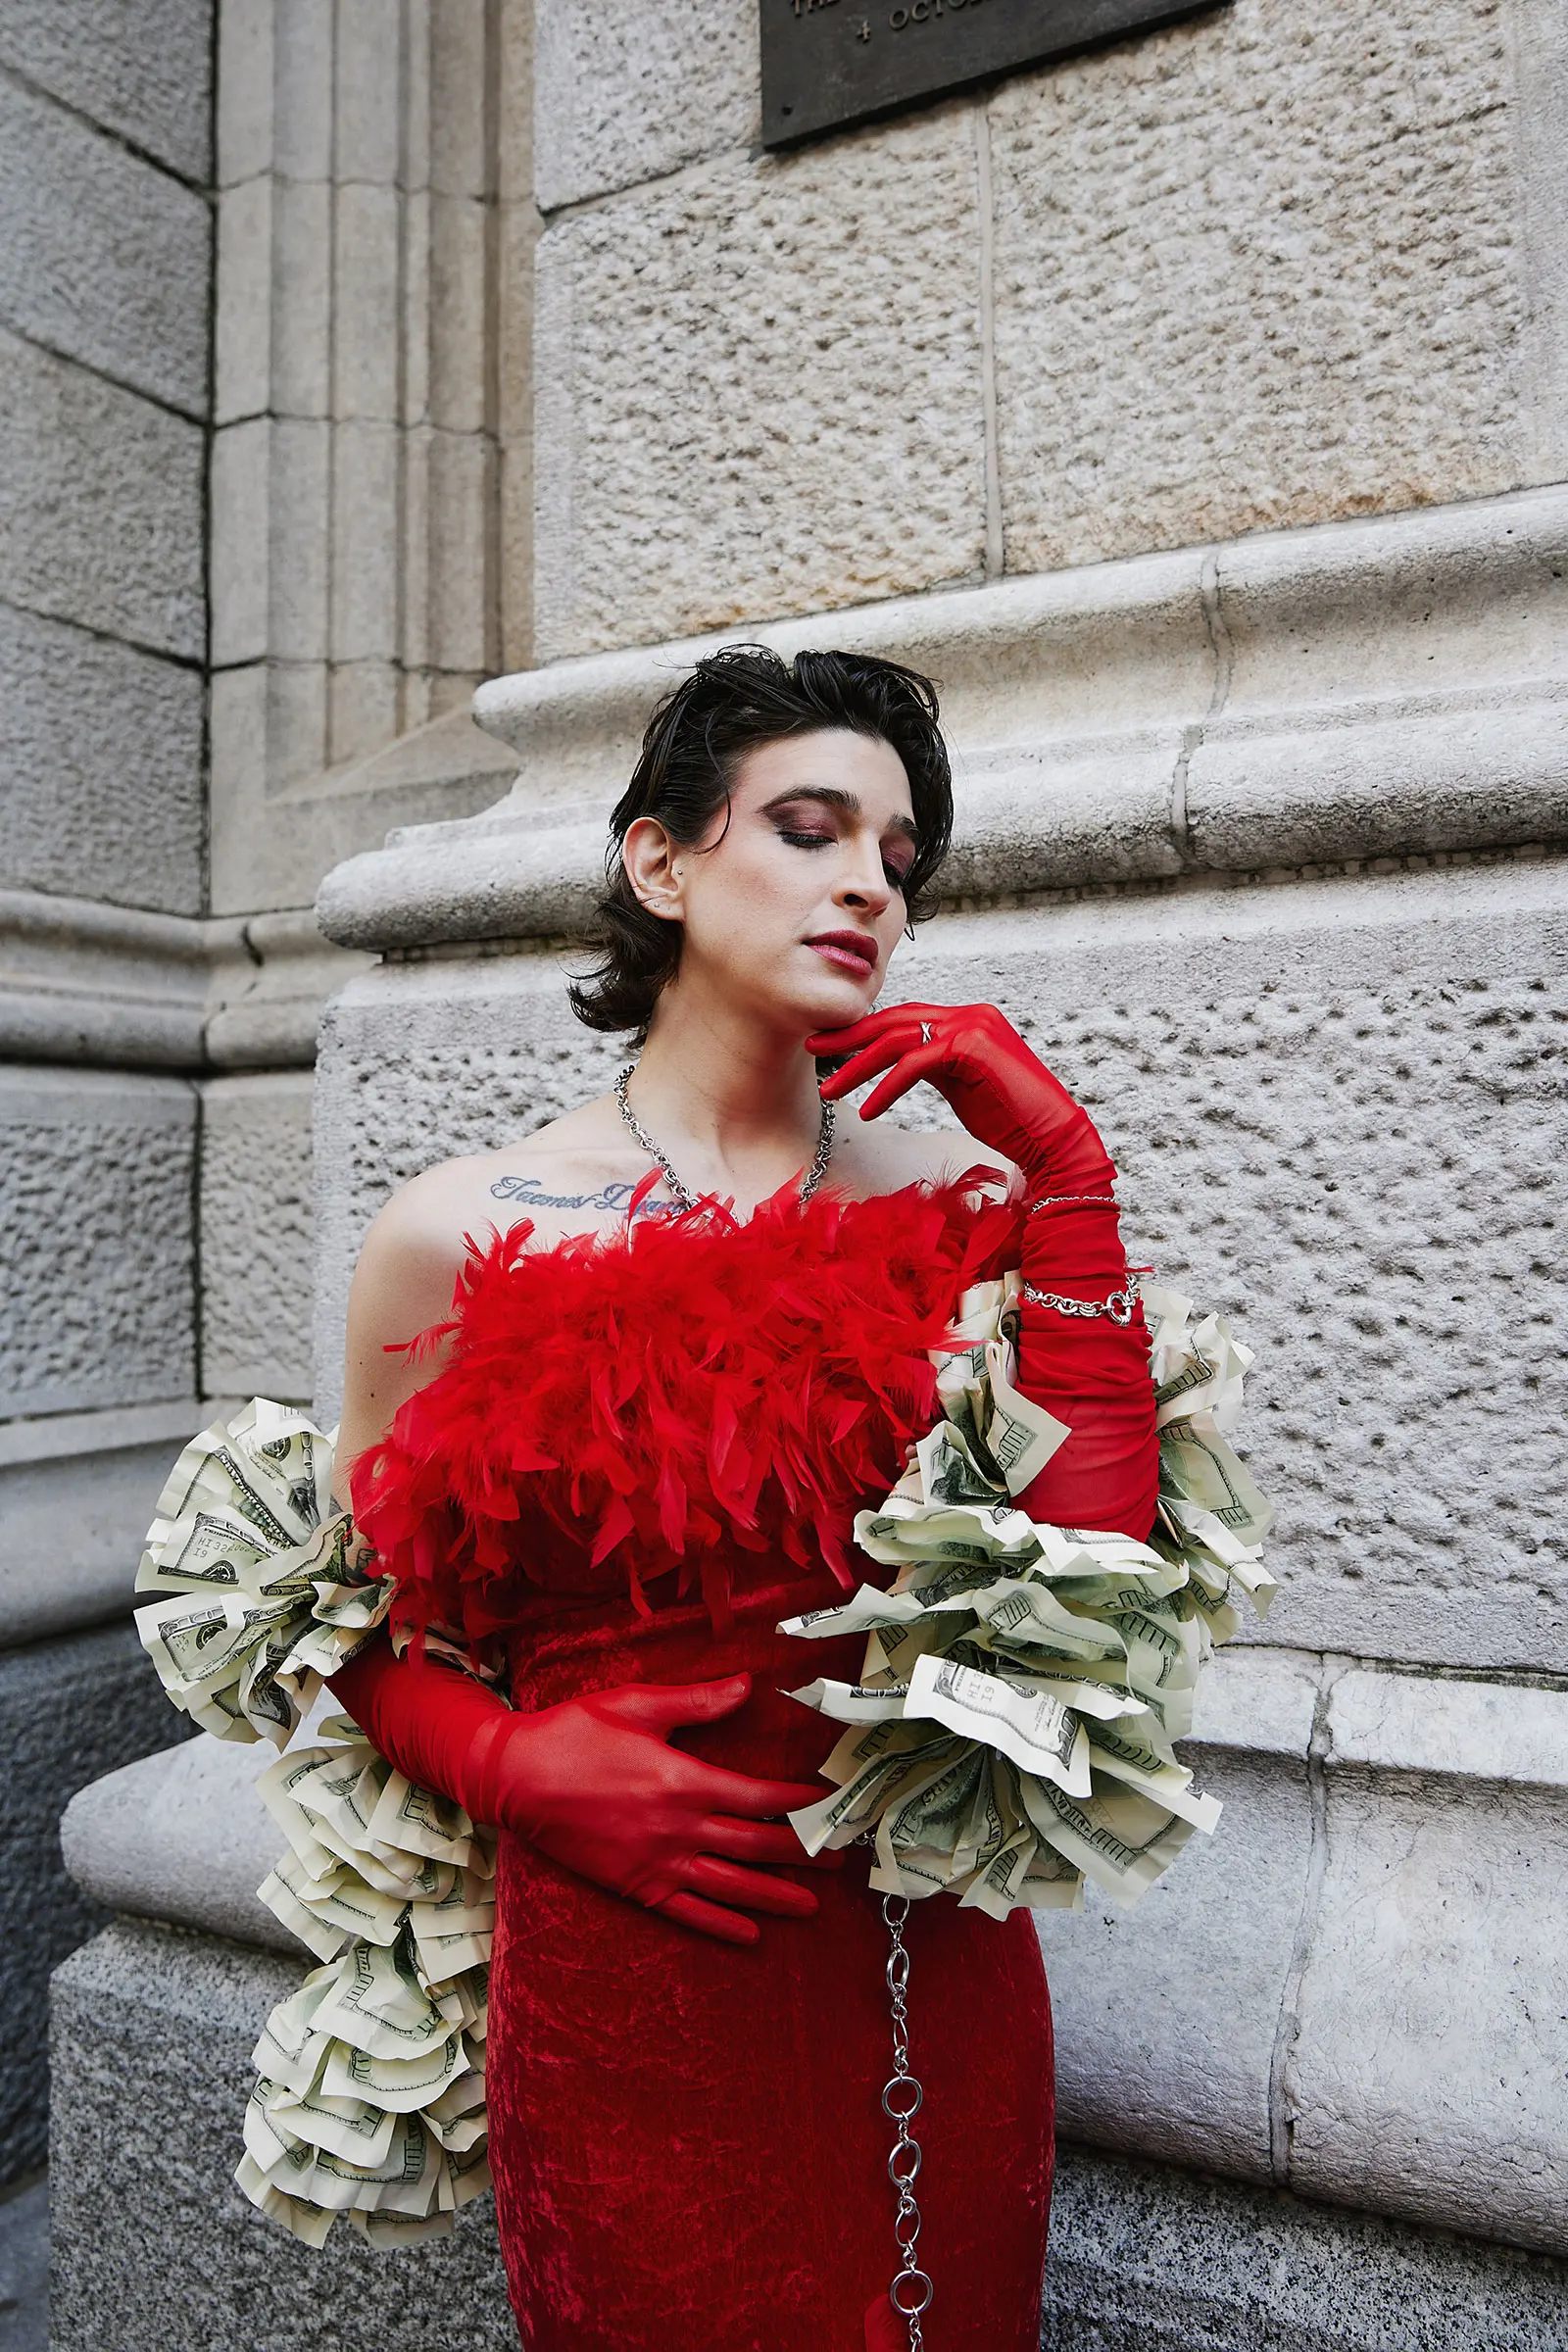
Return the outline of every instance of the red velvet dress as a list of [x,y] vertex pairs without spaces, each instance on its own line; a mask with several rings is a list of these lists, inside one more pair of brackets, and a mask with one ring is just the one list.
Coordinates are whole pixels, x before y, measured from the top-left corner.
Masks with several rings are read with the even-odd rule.
[[[928,1354],[959,1294],[1007,1252],[1010,1219],[919,1190],[864,1202],[776,1200],[740,1227],[717,1215],[638,1223],[622,1238],[528,1253],[518,1231],[469,1267],[451,1364],[403,1410],[356,1510],[405,1589],[408,1615],[505,1641],[515,1704],[529,1709],[626,1682],[679,1683],[750,1670],[754,1695],[740,1714],[675,1740],[740,1772],[809,1781],[841,1731],[783,1693],[820,1675],[856,1680],[864,1642],[805,1644],[776,1633],[777,1621],[881,1574],[849,1542],[855,1509],[883,1495],[937,1411]],[[721,1945],[598,1888],[517,1840],[502,1839],[486,2080],[501,2239],[522,2344],[539,2352],[853,2352],[907,2342],[884,2301],[895,2261],[882,2085],[891,2070],[886,1930],[860,1848],[837,1874],[808,1873],[821,1909],[808,1921],[765,1920],[756,1947]],[[1052,2026],[1039,1945],[1027,1913],[1002,1924],[941,1896],[911,1907],[910,2063],[923,2082],[920,2260],[936,2281],[924,2335],[931,2352],[1034,2352],[1038,2337],[1053,2151]]]

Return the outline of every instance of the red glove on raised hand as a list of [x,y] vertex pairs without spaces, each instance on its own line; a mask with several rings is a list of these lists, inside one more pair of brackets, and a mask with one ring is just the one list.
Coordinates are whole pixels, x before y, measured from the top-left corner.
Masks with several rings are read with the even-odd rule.
[[836,1102],[881,1071],[887,1073],[859,1109],[861,1118],[876,1118],[922,1079],[943,1095],[972,1137],[1019,1164],[1032,1193],[1108,1195],[1116,1174],[1091,1120],[999,1010],[990,1004],[948,1006],[915,1004],[877,1011],[840,1031],[820,1033],[806,1040],[807,1051],[821,1056],[852,1055],[852,1059],[821,1086],[822,1099]]
[[412,1781],[445,1793],[478,1822],[506,1827],[580,1876],[689,1927],[735,1944],[755,1944],[761,1931],[731,1905],[796,1919],[817,1911],[811,1890],[751,1865],[820,1866],[806,1855],[793,1827],[766,1819],[819,1800],[820,1787],[760,1780],[705,1763],[666,1743],[677,1726],[712,1722],[735,1712],[750,1696],[750,1676],[685,1686],[623,1686],[530,1713],[513,1711],[500,1696],[452,1668],[412,1654],[398,1661],[387,1642],[375,1642],[331,1677],[331,1689],[380,1752]]
[[[805,1042],[814,1055],[852,1057],[820,1087],[824,1100],[837,1101],[880,1072],[880,1081],[860,1107],[861,1118],[877,1117],[922,1079],[944,1096],[974,1139],[1017,1163],[1039,1204],[1024,1219],[1020,1253],[1026,1289],[1019,1315],[1019,1384],[1024,1394],[1068,1425],[1072,1433],[1017,1501],[1033,1517],[1053,1524],[1120,1532],[1143,1541],[1152,1525],[1157,1490],[1157,1442],[1147,1332],[1141,1309],[1130,1296],[1112,1188],[1116,1173],[1092,1121],[995,1006],[908,1004],[874,1013],[843,1030],[816,1034]],[[1079,1303],[1089,1311],[1077,1315],[1052,1298]]]

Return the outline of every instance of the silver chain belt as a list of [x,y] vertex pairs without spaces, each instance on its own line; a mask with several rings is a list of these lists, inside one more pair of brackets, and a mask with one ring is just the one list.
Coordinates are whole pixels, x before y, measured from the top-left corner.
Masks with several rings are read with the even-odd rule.
[[899,2197],[893,2231],[901,2263],[888,2291],[893,2308],[906,2321],[911,2352],[923,2352],[922,2316],[933,2298],[933,2283],[915,2258],[922,2218],[913,2191],[922,2162],[921,2148],[908,2128],[923,2104],[923,2087],[908,2066],[906,1993],[910,1963],[903,1933],[909,1909],[908,1898],[888,1895],[882,1902],[882,1913],[890,1932],[892,1947],[885,1972],[891,1998],[894,2072],[882,2090],[883,2111],[898,2126],[898,2136],[889,2155],[887,2170]]

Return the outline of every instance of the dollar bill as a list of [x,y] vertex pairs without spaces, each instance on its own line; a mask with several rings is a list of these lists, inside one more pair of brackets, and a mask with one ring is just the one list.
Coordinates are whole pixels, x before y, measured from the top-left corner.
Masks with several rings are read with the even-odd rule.
[[876,1688],[820,1679],[788,1694],[833,1720],[854,1724],[877,1722],[901,1717],[908,1687],[904,1685]]
[[340,1961],[316,2017],[317,2028],[374,2057],[413,2058],[444,2038],[450,2028],[421,1985],[405,1938],[389,1949],[358,1943]]
[[1026,1811],[1041,1839],[1123,1907],[1130,1907],[1168,1867],[1194,1833],[1194,1826],[1132,1791],[1098,1792],[1081,1801],[1028,1774],[1020,1779],[1020,1790]]
[[1020,1495],[1037,1478],[1071,1433],[1069,1427],[1016,1389],[1008,1374],[1009,1344],[993,1339],[984,1349],[990,1408],[982,1432],[987,1456],[1000,1470],[1010,1494]]
[[1177,1502],[1194,1505],[1210,1514],[1227,1534],[1249,1546],[1260,1545],[1273,1521],[1272,1509],[1208,1414],[1200,1413],[1172,1422],[1160,1436],[1161,1491]]
[[[429,2111],[445,2122],[483,2104],[483,2076],[471,2068],[464,2035],[456,2031],[413,2060],[380,2059],[334,2038],[327,2042],[320,2079],[322,2092],[337,2098],[372,2099],[390,2112]],[[442,2101],[467,2086],[468,2107],[442,2108]]]
[[1081,1718],[1047,1690],[1014,1684],[1000,1674],[984,1674],[943,1658],[918,1660],[910,1681],[907,1716],[937,1721],[950,1730],[1005,1755],[1027,1772],[1044,1775],[1073,1795],[1091,1795],[1089,1741]]

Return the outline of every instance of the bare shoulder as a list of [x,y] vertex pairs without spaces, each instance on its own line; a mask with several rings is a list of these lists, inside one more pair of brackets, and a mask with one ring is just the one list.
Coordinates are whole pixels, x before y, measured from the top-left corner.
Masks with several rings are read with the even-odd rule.
[[612,1105],[607,1122],[602,1103],[592,1102],[496,1152],[466,1155],[437,1164],[400,1187],[373,1220],[362,1246],[349,1299],[341,1447],[345,1464],[386,1429],[399,1406],[441,1370],[447,1344],[430,1341],[415,1350],[408,1344],[450,1321],[460,1275],[472,1250],[526,1223],[530,1245],[547,1250],[569,1234],[603,1229],[618,1220],[647,1163],[631,1150]]
[[870,1196],[894,1193],[915,1183],[950,1184],[977,1167],[988,1170],[998,1190],[1005,1191],[1013,1175],[1012,1164],[960,1131],[915,1130],[895,1125],[885,1118],[863,1123],[851,1105],[840,1110],[835,1161],[859,1193]]
[[578,1232],[599,1229],[621,1214],[647,1165],[605,1102],[596,1100],[495,1151],[459,1156],[435,1165],[399,1188],[369,1228],[361,1253],[361,1270],[372,1271],[384,1264],[416,1278],[423,1271],[446,1276],[448,1289],[471,1250],[526,1221],[541,1248]]

